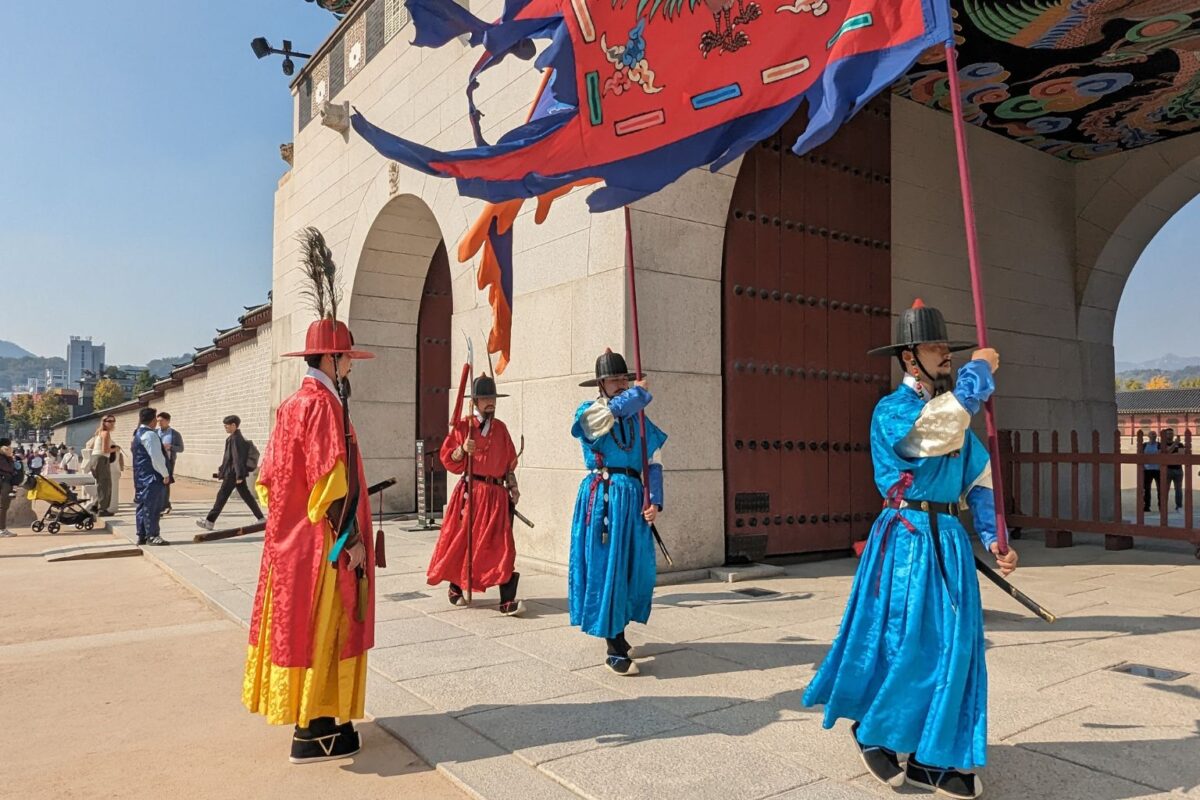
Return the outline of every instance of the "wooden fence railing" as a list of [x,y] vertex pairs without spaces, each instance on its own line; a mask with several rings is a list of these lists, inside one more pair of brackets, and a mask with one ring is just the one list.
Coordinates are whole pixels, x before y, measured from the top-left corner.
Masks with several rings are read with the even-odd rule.
[[[1091,432],[1090,451],[1081,451],[1077,431],[1069,434],[1069,449],[1062,449],[1058,432],[1051,433],[1048,450],[1043,450],[1040,434],[1033,432],[1026,450],[1021,431],[1000,432],[1001,459],[1005,482],[1008,525],[1019,535],[1020,528],[1044,528],[1047,547],[1070,547],[1073,531],[1105,534],[1107,549],[1120,550],[1132,547],[1134,536],[1187,541],[1197,546],[1197,555],[1200,559],[1200,531],[1196,526],[1192,494],[1200,458],[1192,450],[1190,433],[1183,438],[1184,451],[1176,454],[1143,454],[1141,433],[1135,441],[1137,452],[1122,453],[1122,434],[1113,432],[1110,451],[1102,451],[1100,431]],[[1158,465],[1158,511],[1152,515],[1146,512],[1143,502],[1147,466]],[[1179,472],[1182,486],[1181,515],[1171,514],[1176,498],[1170,479]],[[1124,507],[1123,491],[1135,489],[1131,508]]]

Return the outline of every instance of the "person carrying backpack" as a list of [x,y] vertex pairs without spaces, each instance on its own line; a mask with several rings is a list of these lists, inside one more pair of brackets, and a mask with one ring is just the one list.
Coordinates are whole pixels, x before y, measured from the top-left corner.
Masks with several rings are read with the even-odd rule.
[[236,489],[257,520],[261,521],[264,517],[258,502],[247,482],[249,475],[258,467],[259,451],[253,443],[245,439],[240,430],[240,418],[235,415],[229,415],[223,421],[227,435],[222,463],[214,477],[222,480],[212,509],[204,520],[197,520],[196,524],[206,530],[213,530],[216,522],[231,494]]

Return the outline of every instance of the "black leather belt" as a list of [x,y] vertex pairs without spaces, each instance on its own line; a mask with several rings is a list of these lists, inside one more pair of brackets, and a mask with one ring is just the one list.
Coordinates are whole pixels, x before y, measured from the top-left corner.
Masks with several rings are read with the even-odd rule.
[[921,511],[933,514],[945,514],[958,518],[961,513],[961,509],[958,503],[946,503],[930,501],[903,500],[898,504],[891,504],[892,508]]
[[495,485],[507,488],[507,484],[505,480],[506,479],[489,476],[477,475],[472,475],[471,480],[476,481],[491,483]]

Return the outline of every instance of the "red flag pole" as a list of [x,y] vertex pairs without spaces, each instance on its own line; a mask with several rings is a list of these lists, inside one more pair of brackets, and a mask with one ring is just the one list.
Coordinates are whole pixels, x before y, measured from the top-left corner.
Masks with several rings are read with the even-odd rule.
[[[956,50],[952,38],[945,45],[957,155],[973,299],[977,342],[980,348],[988,347],[986,322],[976,223],[973,207],[973,194],[968,157],[964,115],[956,59]],[[997,543],[1002,554],[1008,553],[1008,540],[1005,516],[1005,499],[998,436],[992,399],[988,398],[984,405],[988,444],[991,460],[996,522]]]
[[[625,205],[624,212],[627,272],[631,308],[635,370],[638,381],[645,375],[642,370],[636,285],[630,212],[629,207]],[[645,416],[644,409],[639,412],[639,429],[640,433],[643,486],[643,509],[648,508],[650,504],[650,496],[647,443],[646,438]]]

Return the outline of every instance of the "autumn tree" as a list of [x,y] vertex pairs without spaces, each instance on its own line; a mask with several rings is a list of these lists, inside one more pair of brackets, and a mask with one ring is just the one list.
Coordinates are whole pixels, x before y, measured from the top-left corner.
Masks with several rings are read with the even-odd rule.
[[109,378],[99,380],[94,390],[93,405],[94,409],[98,411],[120,404],[126,400],[124,391],[117,382]]
[[1146,385],[1146,389],[1151,390],[1160,390],[1172,388],[1172,384],[1169,378],[1165,375],[1160,375],[1152,376]]
[[1178,384],[1179,388],[1192,389],[1200,388],[1200,376],[1195,376],[1182,379]]
[[53,426],[68,419],[70,415],[70,408],[62,402],[60,397],[46,393],[41,395],[33,405],[32,414],[33,427],[39,430],[47,430]]
[[34,400],[31,394],[13,395],[8,413],[10,427],[14,434],[24,433],[35,428],[33,417]]

